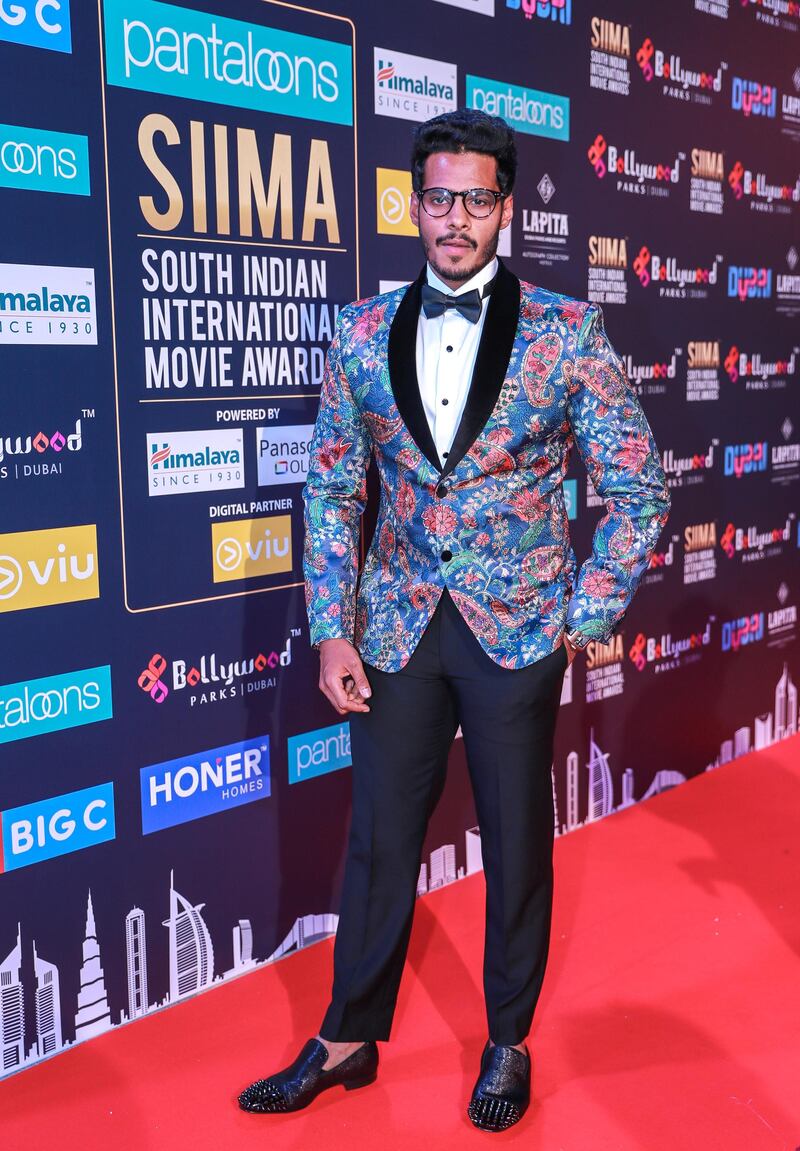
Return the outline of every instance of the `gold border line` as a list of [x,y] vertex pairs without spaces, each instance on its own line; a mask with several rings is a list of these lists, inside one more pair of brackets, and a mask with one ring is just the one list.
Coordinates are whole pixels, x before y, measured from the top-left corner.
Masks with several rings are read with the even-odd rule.
[[303,251],[322,251],[328,253],[347,253],[349,249],[338,247],[333,247],[291,244],[264,241],[234,240],[223,236],[201,237],[175,235],[174,233],[136,233],[137,238],[150,238],[164,241],[169,240],[178,240],[183,242],[202,243],[209,243],[255,247],[263,247],[287,249]]
[[[102,115],[104,146],[111,325],[118,466],[118,481],[122,559],[123,599],[125,609],[131,614],[139,614],[182,606],[206,603],[304,586],[304,580],[267,588],[259,588],[140,608],[131,607],[128,600],[127,561],[126,556],[118,368],[110,196],[110,175],[108,155],[105,48],[102,0],[97,0]],[[291,3],[286,0],[261,0],[266,3],[308,13],[315,16],[337,20],[349,25],[352,33],[352,89],[354,169],[356,299],[360,297],[357,106],[356,67],[356,26],[350,18]],[[318,250],[336,253],[347,253],[348,249],[342,249],[228,240],[223,237],[211,238],[188,238],[198,241],[252,246],[293,247],[299,250]],[[240,402],[265,402],[267,398],[251,396],[233,397],[199,397],[182,400],[140,400],[141,403],[208,401],[219,402],[223,399]],[[166,234],[137,234],[137,238],[182,239]],[[305,396],[270,396],[269,399],[304,399],[310,397]]]
[[301,400],[319,397],[321,393],[315,393],[299,395],[275,394],[270,393],[269,397],[263,399],[256,396],[247,397],[243,400],[238,396],[229,396],[183,397],[148,399],[139,399],[138,403],[143,404],[166,403],[209,402],[257,402],[263,404],[272,399],[289,400]]

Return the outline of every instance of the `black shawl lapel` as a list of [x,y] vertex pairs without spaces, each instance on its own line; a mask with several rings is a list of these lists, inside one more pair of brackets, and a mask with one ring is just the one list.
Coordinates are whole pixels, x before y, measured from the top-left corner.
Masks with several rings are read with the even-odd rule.
[[488,420],[496,403],[505,378],[512,352],[518,324],[521,292],[519,279],[499,260],[497,277],[487,305],[487,312],[465,407],[442,475],[448,475],[463,458],[478,437]]
[[426,265],[417,279],[411,284],[401,300],[391,324],[388,341],[388,357],[390,381],[397,409],[415,443],[437,471],[441,471],[441,465],[423,405],[418,382],[416,366],[416,347],[417,325],[421,303],[421,288],[426,276]]
[[426,267],[409,287],[397,309],[390,328],[388,344],[388,354],[390,381],[396,405],[408,431],[423,454],[443,476],[449,474],[466,454],[487,422],[497,401],[508,368],[519,319],[520,282],[499,260],[497,277],[487,305],[487,312],[465,407],[443,471],[423,406],[416,371],[416,334],[421,301],[421,289],[426,277]]

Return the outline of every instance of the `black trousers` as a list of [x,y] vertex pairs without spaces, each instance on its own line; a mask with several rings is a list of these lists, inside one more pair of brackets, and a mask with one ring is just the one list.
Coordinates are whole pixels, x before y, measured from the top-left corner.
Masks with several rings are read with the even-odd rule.
[[563,646],[530,666],[515,670],[502,668],[486,655],[445,590],[433,617],[407,665],[395,674],[364,667],[371,687],[370,712],[350,715],[353,784],[352,819],[334,958],[333,994],[319,1034],[329,1041],[388,1040],[410,934],[423,842],[430,816],[442,792],[449,750],[460,722],[479,823],[486,884],[484,987],[489,1035],[497,1044],[519,1044],[527,1037],[542,984],[549,946],[553,885],[552,854],[554,830],[551,773],[554,732],[567,656]]

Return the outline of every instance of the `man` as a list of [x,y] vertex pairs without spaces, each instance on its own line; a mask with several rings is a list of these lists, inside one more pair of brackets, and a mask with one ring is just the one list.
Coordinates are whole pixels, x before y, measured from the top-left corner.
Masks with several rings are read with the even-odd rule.
[[[413,285],[344,308],[328,354],[306,485],[305,580],[312,643],[320,649],[320,688],[340,714],[350,716],[353,775],[352,822],[334,959],[333,997],[319,1032],[288,1069],[250,1086],[239,1099],[243,1109],[262,1112],[300,1110],[328,1086],[364,1087],[377,1076],[377,1041],[388,1039],[409,937],[424,834],[443,785],[448,752],[460,723],[479,821],[487,892],[484,985],[489,1035],[468,1112],[476,1127],[499,1131],[518,1121],[530,1102],[530,1057],[525,1044],[545,971],[551,922],[553,818],[551,775],[555,723],[565,668],[589,640],[607,641],[625,612],[666,520],[670,500],[652,433],[604,331],[600,308],[518,280],[496,257],[499,231],[511,224],[516,155],[513,133],[503,119],[463,110],[437,117],[417,128],[412,159],[411,219],[418,227],[428,263]],[[577,573],[562,486],[573,441],[605,506],[588,559]],[[380,481],[380,505],[374,537],[359,578],[359,532],[371,456]]]

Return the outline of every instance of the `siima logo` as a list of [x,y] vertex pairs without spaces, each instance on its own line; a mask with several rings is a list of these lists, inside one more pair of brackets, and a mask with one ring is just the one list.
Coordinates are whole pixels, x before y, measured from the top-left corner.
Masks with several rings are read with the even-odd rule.
[[314,428],[314,424],[279,427],[261,427],[256,429],[256,436],[258,455],[258,482],[259,486],[305,482],[308,470],[309,447]]
[[0,855],[0,870],[11,871],[115,839],[115,821],[113,783],[109,782],[5,811],[2,815],[2,851]]
[[724,178],[724,168],[723,153],[699,148],[693,148],[690,153],[691,165],[691,176],[700,179],[721,182]]
[[656,48],[651,38],[647,37],[636,53],[636,59],[645,80],[649,82],[656,78],[667,80],[672,84],[685,90],[691,88],[707,92],[721,92],[723,68],[728,66],[720,63],[715,72],[695,71],[684,68],[680,56],[673,54],[668,55]]
[[742,111],[745,116],[763,116],[769,118],[776,118],[777,90],[774,86],[762,84],[733,75],[731,91],[731,105],[734,110]]
[[147,438],[148,470],[148,490],[150,496],[181,494],[244,487],[243,448],[243,432],[239,429],[216,430],[161,433],[148,433]]
[[290,784],[297,783],[313,777],[327,774],[351,766],[351,750],[349,722],[303,733],[288,739],[288,767]]
[[733,445],[726,445],[724,449],[724,475],[738,478],[747,475],[766,471],[768,466],[769,452],[767,440],[756,443],[745,443]]
[[638,633],[628,653],[629,657],[639,672],[643,671],[647,664],[675,660],[684,654],[709,645],[711,641],[711,623],[715,617],[711,617],[702,631],[674,640],[671,634],[662,635],[659,639]]
[[213,581],[217,583],[291,571],[292,563],[291,516],[284,515],[212,524]]
[[31,344],[97,344],[97,333],[94,282],[94,269],[16,264],[0,264],[0,343]]
[[106,53],[109,84],[138,90],[324,122],[351,125],[353,121],[351,48],[346,45],[151,0],[104,0]]
[[97,598],[99,594],[96,525],[72,527],[0,535],[0,613]]
[[756,526],[751,526],[746,529],[736,528],[734,524],[729,522],[720,538],[720,546],[730,560],[738,553],[763,553],[766,548],[786,542],[790,539],[791,532],[792,514],[786,520],[783,527],[761,531]]
[[526,133],[565,141],[569,141],[569,121],[570,103],[569,98],[554,94],[472,75],[466,77],[466,106],[483,111],[490,115],[500,116],[518,130]]
[[[292,636],[288,636],[283,650],[279,653],[273,650],[266,655],[260,651],[254,658],[237,660],[226,663],[219,661],[215,652],[202,656],[196,664],[189,664],[183,660],[174,660],[171,665],[160,653],[155,653],[138,677],[138,685],[155,703],[162,704],[172,691],[177,692],[187,688],[214,686],[220,693],[221,698],[233,698],[244,693],[241,687],[237,692],[238,681],[247,680],[268,670],[290,665],[292,661],[291,646]],[[293,635],[299,634],[299,629],[293,629]],[[252,685],[247,685],[248,692]]]
[[43,48],[71,54],[71,32],[69,0],[3,0],[0,4],[0,39],[18,44]]
[[591,47],[596,50],[624,58],[629,59],[631,54],[630,37],[630,30],[629,26],[607,19],[593,16],[590,23],[591,31]]
[[409,203],[412,190],[411,174],[407,171],[378,168],[376,174],[377,216],[377,230],[379,234],[413,236],[418,236],[418,230],[411,220],[409,209]]
[[374,47],[374,114],[421,122],[439,114],[456,110],[457,70],[455,65],[381,48]]
[[624,238],[590,235],[589,240],[589,267],[600,267],[625,270],[628,266],[627,251],[627,244]]
[[772,297],[772,270],[765,267],[746,267],[731,265],[728,270],[727,283],[727,297],[732,298],[737,298],[741,300],[760,298],[766,299]]
[[564,25],[570,25],[572,14],[572,0],[506,0],[507,9],[521,10],[528,21],[534,18],[554,21]]
[[63,193],[88,196],[90,192],[88,137],[53,131],[5,125],[0,125],[0,186],[24,190]]
[[270,768],[269,737],[265,735],[245,741],[201,752],[141,769],[140,775],[142,831],[145,835],[270,796]]
[[19,463],[17,458],[35,453],[42,457],[49,453],[54,453],[57,457],[64,451],[75,453],[80,452],[83,447],[81,418],[75,421],[75,431],[64,435],[59,429],[47,434],[41,430],[33,435],[17,436],[0,434],[0,480],[9,476],[9,456],[12,460],[16,478],[44,475],[61,474],[61,462],[49,460],[36,463]]
[[634,149],[625,149],[621,151],[614,145],[608,144],[603,134],[598,134],[587,152],[587,156],[598,178],[602,179],[608,174],[623,176],[639,184],[644,184],[645,181],[675,183],[679,181],[682,154],[678,155],[671,164],[653,163],[644,163],[638,160]]
[[765,622],[764,611],[723,623],[721,630],[721,648],[723,652],[732,651],[738,651],[740,647],[758,642],[765,637]]
[[113,715],[110,666],[106,665],[93,668],[0,686],[0,744],[111,719]]

